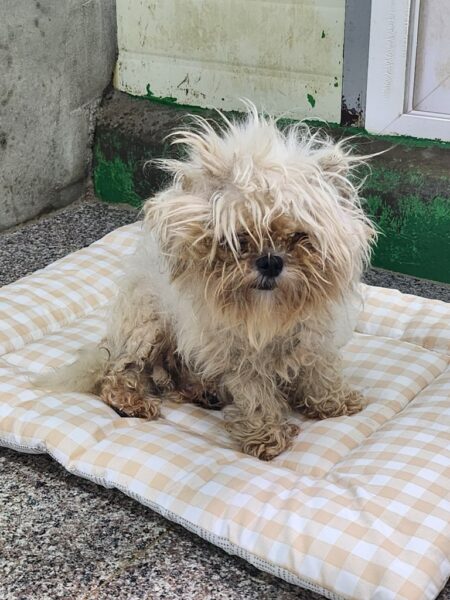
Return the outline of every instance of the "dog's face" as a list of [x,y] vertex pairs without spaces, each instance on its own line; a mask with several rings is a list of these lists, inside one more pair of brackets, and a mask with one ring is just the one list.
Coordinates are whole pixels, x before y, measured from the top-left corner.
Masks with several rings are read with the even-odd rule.
[[200,292],[217,320],[225,326],[243,325],[253,346],[260,346],[278,334],[283,335],[297,322],[319,316],[341,297],[358,278],[367,257],[374,232],[360,207],[356,190],[348,178],[348,171],[354,159],[327,139],[315,139],[304,126],[280,132],[273,121],[259,118],[254,112],[243,124],[228,124],[228,129],[218,136],[206,122],[200,122],[200,131],[180,131],[175,142],[187,144],[190,154],[186,161],[165,161],[165,166],[176,173],[173,186],[145,205],[146,220],[159,238],[162,250],[166,254],[173,279],[182,291],[197,296]]

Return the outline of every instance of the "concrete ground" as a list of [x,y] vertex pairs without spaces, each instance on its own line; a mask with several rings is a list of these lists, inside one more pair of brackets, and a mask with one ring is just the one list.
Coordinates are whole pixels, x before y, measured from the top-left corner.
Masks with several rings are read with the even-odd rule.
[[[46,455],[27,455],[0,448],[0,599],[5,600],[160,600],[182,599],[187,600],[322,600],[321,596],[300,589],[259,571],[242,560],[230,555],[166,520],[116,490],[106,489],[71,475]],[[0,285],[9,283],[75,250],[91,243],[113,229],[137,219],[137,211],[129,207],[105,205],[92,200],[85,200],[0,235]],[[383,271],[371,270],[365,278],[371,284],[398,288],[403,291],[450,301],[450,287]],[[448,584],[438,600],[450,600],[450,588]]]

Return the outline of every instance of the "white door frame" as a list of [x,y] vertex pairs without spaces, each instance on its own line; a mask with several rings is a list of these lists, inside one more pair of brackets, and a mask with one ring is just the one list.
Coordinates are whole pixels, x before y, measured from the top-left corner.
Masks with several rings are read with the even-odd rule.
[[414,85],[414,76],[417,35],[420,0],[372,0],[370,32],[366,110],[365,126],[368,131],[378,134],[397,134],[432,139],[450,141],[450,115],[412,110],[412,93]]

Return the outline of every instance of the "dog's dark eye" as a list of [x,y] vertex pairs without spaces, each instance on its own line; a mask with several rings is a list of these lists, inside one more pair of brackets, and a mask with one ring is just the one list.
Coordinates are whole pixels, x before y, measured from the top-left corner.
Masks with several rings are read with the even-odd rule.
[[299,242],[308,240],[308,234],[304,232],[295,232],[289,236],[289,242],[293,245],[299,243]]
[[247,235],[243,234],[242,234],[238,236],[238,240],[240,248],[240,251],[243,253],[247,252],[249,248],[249,239]]

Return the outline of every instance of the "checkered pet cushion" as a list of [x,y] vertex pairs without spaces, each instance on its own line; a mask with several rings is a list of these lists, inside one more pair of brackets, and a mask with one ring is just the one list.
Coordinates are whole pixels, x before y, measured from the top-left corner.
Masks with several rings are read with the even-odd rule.
[[359,415],[312,422],[297,417],[303,429],[292,449],[268,464],[239,453],[221,427],[222,413],[203,410],[192,405],[164,405],[163,418],[156,422],[122,418],[92,395],[69,393],[49,394],[32,388],[30,374],[70,362],[82,345],[99,340],[104,330],[105,305],[114,292],[114,280],[121,268],[122,256],[133,251],[139,224],[119,229],[91,246],[59,261],[44,270],[0,290],[0,444],[28,452],[47,452],[70,471],[104,485],[115,487],[217,545],[290,582],[319,592],[329,598],[419,600],[435,598],[450,573],[450,305],[406,295],[390,290],[364,286],[365,306],[353,339],[345,348],[346,373],[355,387],[364,391],[370,405]]

